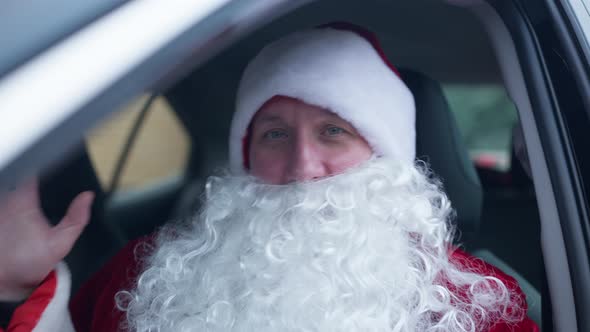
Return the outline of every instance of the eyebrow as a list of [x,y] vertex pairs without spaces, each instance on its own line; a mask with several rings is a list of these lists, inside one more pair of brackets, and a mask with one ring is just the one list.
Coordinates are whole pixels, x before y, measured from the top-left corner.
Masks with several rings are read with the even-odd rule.
[[334,113],[330,112],[331,113],[325,114],[322,118],[325,120],[336,120],[340,121],[349,122],[347,121],[338,115]]
[[355,131],[357,131],[355,127],[349,122],[345,119],[339,116],[339,115],[332,112],[328,113],[330,114],[326,114],[322,120],[323,121],[330,121],[338,122],[340,126],[341,125],[349,127]]
[[268,123],[279,122],[283,122],[283,120],[281,117],[273,115],[261,115],[263,116],[258,117],[253,121],[253,125],[263,124]]
[[[277,115],[268,115],[264,114],[256,117],[252,123],[253,127],[260,126],[267,124],[279,123],[284,124],[284,119]],[[346,120],[341,117],[337,114],[332,112],[330,112],[322,116],[319,120],[321,122],[339,122],[334,124],[346,126],[356,132],[356,128]]]

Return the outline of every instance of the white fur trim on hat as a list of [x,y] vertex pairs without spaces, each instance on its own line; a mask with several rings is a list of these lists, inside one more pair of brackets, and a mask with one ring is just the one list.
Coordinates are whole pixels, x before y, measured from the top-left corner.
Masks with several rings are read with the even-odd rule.
[[238,89],[236,108],[230,131],[229,148],[230,153],[229,157],[231,170],[236,173],[244,172],[243,141],[252,118],[264,103],[278,94],[298,99],[304,102],[330,110],[352,124],[355,128],[368,142],[377,156],[390,156],[404,161],[413,162],[415,155],[415,108],[413,95],[397,74],[390,69],[369,41],[355,32],[328,28],[318,28],[291,34],[265,47],[247,66]]

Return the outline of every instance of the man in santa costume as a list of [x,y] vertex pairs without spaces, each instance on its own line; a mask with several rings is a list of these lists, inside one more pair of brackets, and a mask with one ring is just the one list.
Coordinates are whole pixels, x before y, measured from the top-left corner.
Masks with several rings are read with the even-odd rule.
[[424,165],[415,163],[415,109],[413,97],[393,65],[387,61],[373,34],[351,24],[337,23],[291,34],[265,47],[248,65],[240,83],[229,141],[229,171],[208,178],[201,211],[189,223],[169,225],[151,237],[130,243],[69,300],[69,274],[61,261],[87,222],[92,195],[84,192],[73,201],[62,223],[51,230],[38,208],[36,184],[28,184],[8,197],[0,207],[0,263],[5,270],[0,275],[0,300],[25,300],[14,312],[7,331],[286,331],[539,331],[535,324],[526,317],[526,300],[514,278],[452,246],[452,210],[447,197]]

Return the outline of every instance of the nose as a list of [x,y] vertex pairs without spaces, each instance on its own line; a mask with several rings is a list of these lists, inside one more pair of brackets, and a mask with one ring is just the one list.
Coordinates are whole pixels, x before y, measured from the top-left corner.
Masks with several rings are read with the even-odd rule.
[[328,175],[328,171],[319,145],[315,143],[310,139],[303,137],[301,137],[295,140],[290,164],[288,168],[288,173],[286,179],[286,183],[297,181],[307,181],[324,177]]

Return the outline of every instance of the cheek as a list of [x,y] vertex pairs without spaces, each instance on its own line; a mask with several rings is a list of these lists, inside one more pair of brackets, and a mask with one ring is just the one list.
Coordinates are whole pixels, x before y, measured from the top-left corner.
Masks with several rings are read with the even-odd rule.
[[330,154],[330,158],[327,159],[327,165],[331,174],[331,175],[341,173],[352,167],[356,166],[369,159],[370,159],[373,153],[371,149],[368,145],[364,144],[355,144],[338,151],[333,149]]
[[284,156],[282,150],[273,150],[253,148],[250,153],[250,174],[269,184],[281,184],[286,166],[286,156]]

